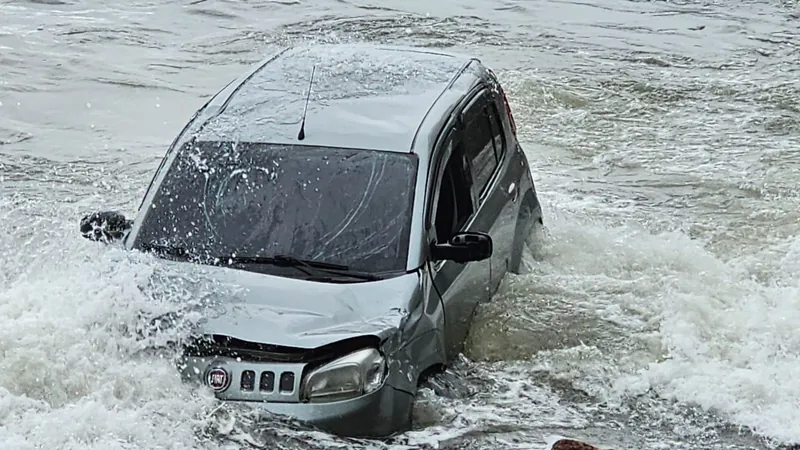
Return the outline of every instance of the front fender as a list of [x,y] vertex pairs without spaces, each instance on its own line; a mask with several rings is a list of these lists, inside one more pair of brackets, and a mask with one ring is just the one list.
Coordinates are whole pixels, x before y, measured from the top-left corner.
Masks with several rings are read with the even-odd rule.
[[415,395],[420,375],[430,367],[444,365],[445,361],[441,351],[443,344],[443,334],[438,330],[431,330],[415,338],[394,352],[388,360],[388,367],[387,384],[399,390]]
[[389,372],[387,378],[387,383],[394,388],[415,395],[420,375],[432,366],[443,365],[445,361],[444,349],[443,318],[440,298],[431,297],[430,279],[425,271],[421,269],[417,272],[419,276],[418,290],[416,289],[408,312],[397,332],[383,343],[384,352],[388,357]]

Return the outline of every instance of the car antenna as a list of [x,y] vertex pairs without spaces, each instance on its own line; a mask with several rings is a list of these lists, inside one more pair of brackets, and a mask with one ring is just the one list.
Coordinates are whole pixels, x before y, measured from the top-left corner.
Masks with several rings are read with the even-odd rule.
[[312,69],[307,96],[303,112],[301,125],[300,130],[298,136],[298,140],[303,140],[305,137],[305,132],[304,130],[307,110],[310,98],[311,89],[313,82],[315,71],[316,64],[312,68]]

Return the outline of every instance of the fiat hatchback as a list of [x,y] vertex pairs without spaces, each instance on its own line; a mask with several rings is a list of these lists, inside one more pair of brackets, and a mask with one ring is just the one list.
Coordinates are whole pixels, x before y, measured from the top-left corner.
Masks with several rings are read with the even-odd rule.
[[378,438],[408,429],[418,383],[445,367],[461,350],[477,305],[493,296],[506,273],[520,270],[523,246],[543,216],[527,161],[517,137],[512,111],[497,77],[476,58],[424,49],[360,44],[338,44],[288,48],[269,57],[213,96],[194,116],[167,151],[146,192],[136,217],[130,221],[118,212],[98,212],[82,218],[81,233],[91,240],[120,242],[129,250],[152,253],[166,264],[204,268],[206,274],[240,288],[222,296],[183,349],[180,370],[187,380],[207,386],[221,402],[249,402],[268,414],[289,416],[335,434]]

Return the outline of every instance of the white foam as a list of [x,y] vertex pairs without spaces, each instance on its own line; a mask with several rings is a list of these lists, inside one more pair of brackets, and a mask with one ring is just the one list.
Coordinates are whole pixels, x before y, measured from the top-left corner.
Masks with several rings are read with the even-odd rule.
[[765,269],[759,254],[725,264],[718,261],[696,276],[696,282],[674,283],[665,291],[660,305],[662,340],[669,350],[670,359],[651,365],[640,373],[620,380],[619,387],[624,390],[631,383],[649,386],[668,398],[696,403],[704,407],[718,409],[734,423],[750,427],[768,436],[785,441],[800,441],[800,384],[796,383],[797,369],[800,365],[800,293],[794,269],[798,266],[797,250],[800,238],[793,238],[766,249],[780,255],[773,264],[776,271],[772,279],[758,281],[755,275]]
[[[197,427],[203,424],[206,412],[212,404],[209,396],[182,383],[169,359],[135,355],[142,345],[125,329],[137,324],[137,312],[157,313],[174,307],[173,299],[186,293],[183,286],[162,286],[160,295],[149,294],[146,283],[154,269],[152,261],[115,249],[93,244],[80,238],[74,223],[70,228],[39,228],[29,246],[17,245],[17,253],[4,253],[0,258],[2,269],[21,275],[6,279],[0,287],[0,399],[0,447],[18,450],[41,448],[75,449],[196,448],[198,441]],[[0,248],[13,249],[22,237],[7,227],[0,240]],[[8,214],[13,221],[5,223],[20,223],[20,214]],[[162,334],[179,333],[165,329]]]
[[614,404],[651,391],[665,399],[706,407],[732,423],[779,440],[800,442],[800,384],[796,383],[796,368],[800,366],[800,292],[796,275],[800,245],[799,237],[764,246],[763,251],[723,262],[700,243],[679,232],[652,234],[635,224],[613,225],[607,220],[586,218],[569,210],[568,204],[566,210],[548,211],[550,238],[535,261],[529,261],[533,273],[509,279],[487,315],[510,309],[516,317],[534,309],[553,337],[566,333],[581,333],[580,322],[574,330],[558,329],[559,315],[565,311],[614,324],[621,341],[615,344],[613,332],[592,336],[575,346],[547,348],[536,342],[529,356],[558,378],[569,379],[573,385]]

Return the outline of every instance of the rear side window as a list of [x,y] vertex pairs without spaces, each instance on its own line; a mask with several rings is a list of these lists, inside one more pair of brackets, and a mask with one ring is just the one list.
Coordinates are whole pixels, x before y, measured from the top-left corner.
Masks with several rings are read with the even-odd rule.
[[492,133],[496,158],[498,162],[501,161],[504,155],[506,148],[504,136],[499,114],[495,105],[492,104],[487,107],[488,116],[492,129]]
[[497,160],[494,147],[494,134],[489,120],[487,96],[484,91],[476,97],[465,109],[462,115],[463,125],[463,141],[465,153],[471,164],[474,181],[474,187],[479,194],[483,193],[497,166]]

